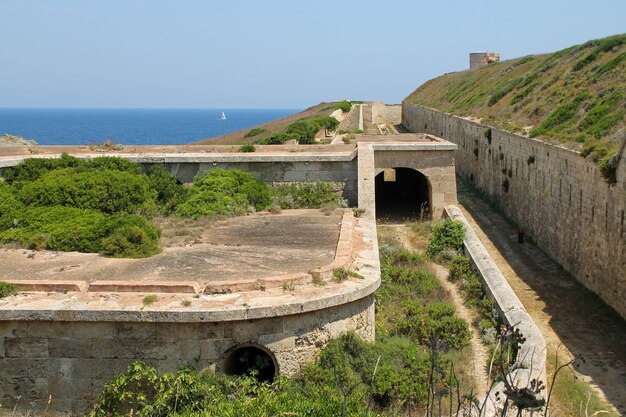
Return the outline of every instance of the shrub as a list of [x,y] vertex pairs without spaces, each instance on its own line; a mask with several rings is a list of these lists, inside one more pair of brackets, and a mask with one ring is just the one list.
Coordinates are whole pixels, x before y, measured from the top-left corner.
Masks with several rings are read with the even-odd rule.
[[122,212],[133,212],[139,210],[143,204],[155,203],[156,193],[150,189],[148,178],[144,175],[138,175],[123,171],[111,170],[102,170],[90,172],[79,172],[71,168],[55,170],[45,174],[35,181],[25,184],[20,191],[19,196],[24,204],[39,206],[69,206],[77,208],[98,210],[110,214]]
[[283,144],[289,139],[287,134],[283,133],[277,133],[266,138],[262,139],[256,141],[257,144],[264,145],[274,145]]
[[326,203],[337,201],[340,196],[334,192],[331,183],[321,182],[315,183],[293,183],[277,185],[272,188],[275,203],[283,209],[316,208],[320,208]]
[[252,137],[257,136],[267,131],[263,128],[253,128],[244,135],[244,138],[248,138]]
[[337,127],[338,127],[340,123],[336,118],[328,116],[322,116],[310,119],[321,127],[325,128],[329,131],[335,131]]
[[[90,414],[93,417],[132,415],[140,417],[164,417],[173,415],[232,416],[260,417],[273,416],[303,416],[334,417],[339,414],[342,407],[342,400],[334,384],[319,384],[309,383],[303,387],[298,381],[279,378],[271,384],[259,384],[251,377],[234,377],[208,371],[200,372],[187,368],[181,370],[174,374],[168,372],[160,373],[153,367],[136,361],[104,388]],[[364,408],[359,402],[360,398],[352,396],[348,399],[347,408],[348,415],[364,415]]]
[[335,110],[339,110],[339,109],[346,113],[350,111],[352,106],[352,103],[349,101],[345,100],[334,104],[333,109]]
[[132,162],[123,158],[106,156],[102,156],[87,160],[79,161],[78,166],[77,164],[78,171],[91,171],[112,170],[128,172],[134,174],[141,174],[141,167],[138,163]]
[[239,149],[239,152],[248,153],[254,152],[256,151],[256,147],[252,144],[243,144],[245,145],[241,145]]
[[465,233],[463,224],[459,221],[447,219],[442,222],[437,223],[433,228],[433,231],[428,243],[426,251],[429,257],[433,259],[442,254],[447,250],[451,250],[458,253],[462,250],[463,246],[464,233]]
[[150,189],[156,192],[156,200],[160,205],[165,213],[171,213],[177,205],[185,200],[186,196],[186,188],[179,184],[176,178],[169,173],[163,165],[153,165],[150,169],[148,177]]
[[270,206],[272,200],[270,192],[266,184],[255,180],[250,173],[234,170],[215,169],[195,178],[193,185],[189,191],[189,199],[176,207],[176,214],[180,216],[196,218],[215,215],[238,215],[254,210],[260,211]]
[[80,160],[77,158],[64,153],[58,159],[44,158],[29,158],[24,160],[14,167],[7,168],[5,172],[5,179],[9,184],[34,181],[52,170],[72,167],[76,167],[80,164]]
[[24,246],[36,249],[48,249],[64,251],[99,252],[101,248],[101,240],[107,233],[107,216],[97,211],[55,206],[57,207],[30,207],[25,209],[17,219],[17,226],[0,233],[0,241],[7,242],[17,242]]
[[0,242],[16,242],[26,247],[38,250],[45,249],[64,251],[74,251],[91,253],[100,252],[110,256],[121,257],[147,257],[159,252],[159,242],[160,232],[146,220],[136,215],[125,215],[110,216],[94,210],[78,209],[70,207],[56,206],[52,207],[32,207],[26,208],[17,220],[16,227],[0,232]]
[[107,256],[119,258],[142,258],[149,257],[161,252],[159,243],[160,239],[160,231],[146,220],[140,216],[134,215],[123,215],[110,218],[107,227],[107,236],[101,241],[101,253]]
[[0,181],[0,231],[14,226],[14,221],[18,218],[20,213],[23,212],[24,208],[23,204],[18,200],[12,187],[4,182]]
[[1,281],[0,282],[0,299],[3,298],[13,295],[17,294],[17,288],[14,284]]
[[461,280],[470,275],[474,274],[470,260],[464,256],[455,256],[451,261],[448,266],[449,266],[449,278],[452,282]]
[[289,125],[285,130],[285,134],[295,136],[297,141],[301,144],[313,144],[315,141],[315,136],[320,129],[320,125],[316,122],[312,120],[299,120]]
[[565,103],[559,106],[553,111],[548,116],[540,125],[540,126],[531,130],[529,136],[534,137],[544,134],[561,126],[572,120],[576,115],[582,103],[587,99],[588,95],[583,93],[579,95],[573,100]]

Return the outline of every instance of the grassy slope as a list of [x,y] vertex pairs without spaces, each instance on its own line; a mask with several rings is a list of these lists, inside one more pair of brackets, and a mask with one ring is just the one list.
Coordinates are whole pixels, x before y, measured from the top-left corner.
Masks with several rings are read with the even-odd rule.
[[282,130],[295,121],[306,118],[321,116],[328,116],[334,111],[333,107],[336,102],[323,102],[299,113],[265,123],[255,127],[265,129],[264,133],[248,138],[243,137],[250,129],[243,130],[214,138],[201,140],[194,144],[226,145],[252,143],[256,141],[267,137]]
[[606,148],[612,154],[624,133],[626,105],[626,33],[577,45],[551,54],[535,55],[492,64],[480,69],[446,74],[425,83],[408,97],[407,101],[463,116],[481,117],[483,122],[512,131],[528,133],[532,137],[552,142],[570,142],[574,145],[585,144],[589,147]]

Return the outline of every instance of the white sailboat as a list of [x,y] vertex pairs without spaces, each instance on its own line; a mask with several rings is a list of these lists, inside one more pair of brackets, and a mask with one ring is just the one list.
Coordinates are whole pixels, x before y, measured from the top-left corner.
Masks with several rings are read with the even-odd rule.
[[226,116],[224,112],[221,112],[221,120],[226,120]]

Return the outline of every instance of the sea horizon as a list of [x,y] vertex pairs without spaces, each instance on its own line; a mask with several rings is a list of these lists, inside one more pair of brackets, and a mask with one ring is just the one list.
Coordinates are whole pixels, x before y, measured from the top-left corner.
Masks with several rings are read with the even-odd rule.
[[[0,109],[0,134],[11,134],[34,140],[40,145],[86,145],[109,140],[125,145],[168,145],[187,144],[249,128],[301,111],[301,109],[249,108],[85,108],[5,107]],[[221,119],[222,112],[226,114],[226,120]]]

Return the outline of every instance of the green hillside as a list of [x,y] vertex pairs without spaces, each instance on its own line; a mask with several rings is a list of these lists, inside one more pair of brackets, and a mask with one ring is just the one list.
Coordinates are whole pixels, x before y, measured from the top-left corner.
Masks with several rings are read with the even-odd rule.
[[606,162],[615,151],[625,133],[626,93],[626,33],[584,43],[550,54],[528,56],[512,60],[494,63],[480,69],[446,74],[425,83],[409,96],[406,101],[445,111],[461,116],[481,118],[484,123],[554,143],[563,143],[598,161]]

